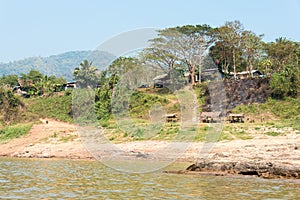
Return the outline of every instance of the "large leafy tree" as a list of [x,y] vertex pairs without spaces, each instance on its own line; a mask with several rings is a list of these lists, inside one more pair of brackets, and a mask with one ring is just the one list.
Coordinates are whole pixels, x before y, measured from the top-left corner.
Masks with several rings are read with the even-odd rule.
[[105,70],[101,72],[99,80],[100,88],[99,86],[96,90],[95,97],[95,106],[96,114],[98,119],[105,119],[110,117],[111,113],[111,99],[113,91],[113,89],[115,85],[118,81],[119,80],[115,74],[109,75],[108,70]]
[[263,35],[261,35],[257,36],[256,34],[251,31],[243,31],[242,34],[242,50],[243,56],[246,61],[246,69],[249,73],[249,74],[253,75],[254,74],[250,73],[253,69],[253,65],[258,63],[263,54],[262,49],[263,44],[262,39]]
[[10,88],[4,87],[0,87],[0,109],[2,117],[3,117],[3,121],[6,123],[12,122],[17,120],[19,116],[20,112],[20,107],[23,107],[24,105],[22,101],[14,94]]
[[22,90],[25,90],[28,94],[33,95],[38,95],[42,94],[40,84],[43,81],[44,75],[40,72],[37,70],[33,70],[32,68],[27,74],[23,73],[20,76],[20,84],[22,88]]
[[0,79],[0,86],[4,86],[6,85],[10,87],[14,87],[14,86],[18,85],[18,76],[16,75],[3,75]]
[[242,49],[243,35],[244,29],[240,21],[234,21],[232,22],[227,22],[222,26],[216,29],[215,30],[215,35],[216,41],[215,45],[211,49],[211,55],[220,62],[224,69],[223,70],[229,73],[231,65],[233,67],[234,77],[235,78],[236,78],[237,66],[241,66],[242,64],[242,58],[241,60],[242,53]]
[[61,77],[51,76],[44,75],[43,78],[38,81],[33,83],[32,86],[33,86],[38,90],[40,94],[49,94],[54,92],[56,87],[60,87],[67,82],[66,81],[64,78]]
[[37,70],[31,70],[26,74],[21,74],[20,79],[21,86],[23,91],[24,89],[28,94],[33,95],[37,95],[48,94],[54,92],[56,86],[59,85],[66,83],[65,79],[61,77],[57,78],[56,76],[48,76],[43,74]]
[[206,50],[213,44],[215,38],[213,37],[215,32],[213,28],[208,25],[204,24],[205,25],[200,25],[192,26],[194,25],[189,25],[178,27],[175,29],[180,32],[182,36],[179,40],[181,43],[181,47],[179,55],[180,61],[184,63],[187,67],[190,74],[192,86],[195,82],[195,73],[198,69],[199,77],[199,81],[202,79],[200,78],[202,69],[201,68],[204,62]]
[[299,66],[293,65],[286,65],[281,72],[274,73],[272,77],[270,82],[270,86],[272,90],[272,96],[275,98],[281,99],[285,97],[285,96],[298,97],[296,96],[300,94],[300,86],[299,88],[300,82],[300,73]]
[[179,27],[163,29],[158,31],[158,37],[151,40],[151,48],[147,49],[146,48],[147,58],[155,62],[160,66],[165,68],[168,70],[174,69],[174,67],[179,65],[184,68],[189,72],[191,79],[192,86],[195,82],[195,74],[196,68],[200,66],[203,55],[208,47],[211,43],[211,38],[209,34],[211,29],[208,25],[199,26],[188,25]]
[[152,47],[147,48],[140,54],[141,58],[141,61],[148,65],[154,67],[152,68],[156,68],[165,69],[169,71],[174,69],[176,65],[177,61],[177,59],[175,55],[173,54],[172,50],[164,47],[163,44],[159,44],[158,41],[152,40],[153,42]]
[[31,70],[26,74],[21,74],[20,78],[23,83],[23,85],[29,85],[36,82],[41,81],[44,77],[44,75],[42,73],[37,70]]
[[294,65],[298,65],[299,67],[300,49],[300,43],[298,42],[294,42],[285,38],[280,38],[276,39],[275,42],[266,43],[265,46],[265,50],[267,54],[268,59],[271,61],[272,65],[271,71],[275,72],[281,72],[284,68],[284,66],[292,64]]
[[300,53],[300,42],[294,42],[282,37],[275,40],[275,42],[265,43],[265,50],[267,54],[267,58],[266,59],[270,61],[269,68],[268,72],[272,75],[270,84],[272,91],[273,97],[278,98],[282,98],[285,96],[289,96],[296,97],[300,92],[300,67],[299,63]]
[[[130,57],[120,57],[115,60],[112,63],[108,68],[108,69],[101,72],[99,78],[99,82],[100,87],[97,88],[96,93],[96,100],[95,98],[96,103],[95,103],[97,118],[100,119],[104,119],[110,117],[111,111],[112,109],[111,102],[113,91],[114,89],[121,79],[125,79],[127,78],[132,81],[133,77],[130,77],[131,73],[129,72],[133,71],[136,73],[138,73],[136,70],[139,65],[140,67],[140,63],[138,59]],[[137,75],[138,78],[138,74]]]
[[262,39],[263,35],[256,35],[254,32],[247,30],[246,31],[240,21],[233,21],[231,22],[226,22],[223,26],[213,29],[214,35],[213,33],[214,42],[210,49],[210,56],[214,59],[216,63],[223,72],[228,73],[233,71],[235,79],[237,71],[249,71],[249,76],[251,72],[261,59],[263,55],[263,44]]
[[108,70],[109,74],[114,74],[119,76],[123,76],[125,74],[129,71],[134,69],[138,66],[140,65],[140,61],[136,58],[132,57],[120,57],[116,59],[115,59],[109,67]]
[[118,81],[121,80],[122,84],[132,88],[136,88],[138,86],[142,84],[150,83],[152,81],[153,77],[152,72],[153,74],[152,67],[149,71],[150,68],[143,63],[138,58],[134,57],[119,57],[109,66],[108,71],[108,75],[112,77]]

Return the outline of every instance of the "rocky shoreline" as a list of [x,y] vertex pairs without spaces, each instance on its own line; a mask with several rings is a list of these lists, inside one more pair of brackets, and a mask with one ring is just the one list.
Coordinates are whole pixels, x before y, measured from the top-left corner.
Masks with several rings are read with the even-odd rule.
[[300,179],[300,168],[295,167],[286,165],[278,164],[270,162],[261,162],[257,163],[253,162],[242,162],[244,163],[238,162],[202,162],[196,163],[191,165],[184,170],[174,171],[164,171],[164,173],[187,174],[191,174],[195,175],[200,174],[220,176],[233,175],[240,175],[255,176],[267,179],[279,178],[290,179]]

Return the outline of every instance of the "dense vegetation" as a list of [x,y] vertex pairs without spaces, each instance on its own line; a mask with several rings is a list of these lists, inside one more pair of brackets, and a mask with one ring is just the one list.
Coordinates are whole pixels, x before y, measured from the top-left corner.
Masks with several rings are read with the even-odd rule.
[[60,121],[71,122],[73,122],[72,113],[72,97],[71,93],[67,92],[62,92],[58,94],[46,98],[42,97],[37,97],[29,99],[24,99],[25,105],[27,106],[26,111],[26,118],[31,118],[36,120],[40,118],[51,118],[56,119]]
[[26,74],[21,74],[20,76],[14,75],[3,75],[0,79],[0,109],[1,113],[0,118],[0,127],[18,123],[38,121],[39,118],[50,117],[60,120],[67,121],[72,121],[71,116],[71,105],[72,101],[71,92],[65,91],[63,86],[66,82],[63,78],[59,77],[45,75],[36,70],[31,70]]
[[63,88],[62,89],[63,84],[67,84],[65,79],[61,77],[57,78],[56,76],[50,76],[44,75],[40,72],[36,70],[30,70],[28,74],[21,74],[21,75],[18,80],[20,87],[21,90],[26,92],[28,95],[35,96],[45,95],[62,90]]
[[10,88],[2,87],[0,87],[0,109],[1,113],[0,118],[0,123],[8,124],[11,122],[15,121],[19,121],[19,115],[24,105],[20,98],[16,96]]

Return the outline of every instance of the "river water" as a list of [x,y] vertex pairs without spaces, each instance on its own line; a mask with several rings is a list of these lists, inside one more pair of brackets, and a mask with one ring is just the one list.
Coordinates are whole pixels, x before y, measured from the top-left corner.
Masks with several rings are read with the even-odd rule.
[[[267,199],[300,199],[300,181],[296,180],[269,180],[252,177],[232,176],[234,177],[221,177],[198,175],[188,175],[166,174],[162,173],[163,169],[152,173],[134,174],[120,172],[106,166],[97,161],[51,160],[17,159],[0,159],[0,199]],[[168,169],[184,169],[188,164],[176,163],[168,167]]]

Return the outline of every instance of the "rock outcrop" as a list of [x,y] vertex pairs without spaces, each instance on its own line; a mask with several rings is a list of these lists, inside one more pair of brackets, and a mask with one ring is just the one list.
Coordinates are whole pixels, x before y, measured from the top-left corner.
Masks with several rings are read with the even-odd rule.
[[248,79],[234,80],[229,80],[227,79],[222,81],[216,82],[209,82],[206,89],[205,94],[205,104],[202,110],[206,112],[221,110],[230,110],[235,107],[242,104],[246,105],[254,103],[261,103],[265,102],[270,95],[271,91],[270,90],[269,82],[269,78],[246,78]]
[[165,171],[165,173],[189,174],[200,174],[223,175],[242,175],[255,176],[268,179],[273,178],[281,178],[296,179],[300,179],[300,168],[280,164],[276,164],[271,162],[202,162],[196,163],[191,165],[184,170],[176,171]]

